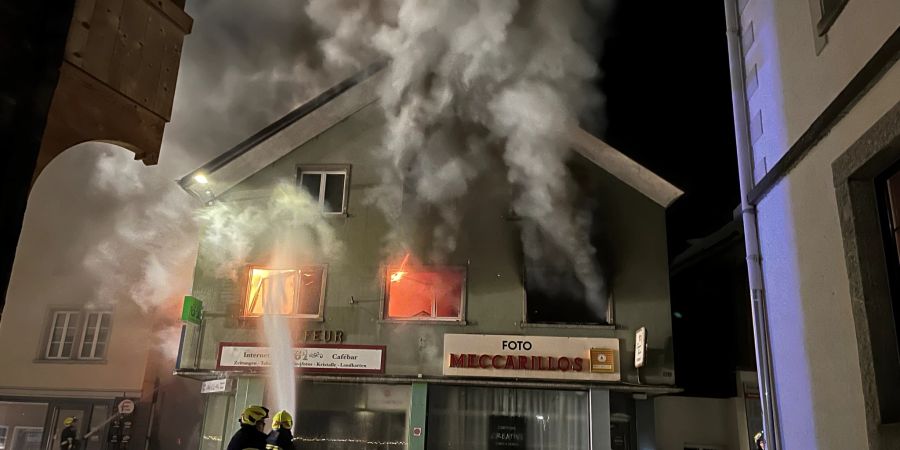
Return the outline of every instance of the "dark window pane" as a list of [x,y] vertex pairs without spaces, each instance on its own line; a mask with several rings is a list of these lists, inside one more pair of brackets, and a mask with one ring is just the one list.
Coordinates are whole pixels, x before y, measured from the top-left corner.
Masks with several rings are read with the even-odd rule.
[[322,292],[323,270],[321,267],[308,267],[300,270],[300,281],[298,301],[298,305],[296,311],[297,314],[310,315],[318,315]]
[[596,311],[596,306],[589,304],[585,294],[584,286],[571,271],[554,268],[526,267],[526,321],[530,323],[589,324],[607,324],[606,311]]
[[325,199],[324,212],[343,212],[343,206],[344,188],[345,174],[330,174],[326,176],[324,201]]
[[320,188],[321,178],[322,174],[316,174],[302,173],[301,176],[301,184],[302,188],[308,192],[314,200],[318,201],[320,193]]

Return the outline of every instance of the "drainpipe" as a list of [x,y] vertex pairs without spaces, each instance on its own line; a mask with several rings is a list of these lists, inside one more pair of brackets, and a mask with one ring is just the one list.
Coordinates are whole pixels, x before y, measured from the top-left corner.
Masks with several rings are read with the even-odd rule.
[[724,0],[734,122],[741,201],[741,212],[744,234],[755,346],[756,364],[763,418],[763,429],[768,450],[782,450],[782,446],[776,402],[769,333],[758,236],[756,205],[749,203],[748,195],[754,185],[747,107],[743,60],[740,35],[740,23],[737,0]]

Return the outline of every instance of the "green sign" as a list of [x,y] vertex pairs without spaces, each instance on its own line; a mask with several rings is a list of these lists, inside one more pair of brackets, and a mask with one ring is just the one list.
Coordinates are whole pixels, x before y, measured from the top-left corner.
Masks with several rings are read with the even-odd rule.
[[192,296],[185,296],[184,299],[181,320],[187,322],[197,324],[201,324],[201,317],[203,308],[202,301]]

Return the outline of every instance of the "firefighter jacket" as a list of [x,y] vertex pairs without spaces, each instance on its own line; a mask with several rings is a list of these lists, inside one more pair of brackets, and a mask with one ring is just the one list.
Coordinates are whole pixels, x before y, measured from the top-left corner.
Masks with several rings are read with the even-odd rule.
[[239,430],[234,435],[227,446],[227,450],[266,450],[266,434],[257,430],[255,426],[242,424]]
[[279,430],[274,430],[268,435],[266,449],[269,450],[293,450],[293,436],[290,429],[277,429]]
[[77,439],[76,430],[74,426],[66,426],[62,431],[60,435],[60,450],[77,450],[79,447]]

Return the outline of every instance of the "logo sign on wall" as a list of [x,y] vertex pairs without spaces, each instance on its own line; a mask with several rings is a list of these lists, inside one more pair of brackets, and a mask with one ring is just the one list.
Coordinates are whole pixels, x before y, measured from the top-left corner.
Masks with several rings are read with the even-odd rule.
[[488,440],[488,450],[526,450],[527,422],[526,417],[518,416],[513,416],[491,415],[488,420],[488,427],[489,431]]
[[[337,345],[321,344],[298,346],[294,348],[294,364],[298,369],[302,369],[306,372],[367,373],[384,373],[386,346],[354,345]],[[257,343],[230,343],[225,342],[220,343],[217,370],[243,370],[248,371],[265,368],[271,365],[269,348]]]
[[646,339],[646,327],[641,327],[636,331],[635,338],[635,357],[634,364],[636,368],[640,368],[644,366],[645,361]]
[[612,338],[582,338],[534,336],[457,334],[445,334],[443,375],[459,376],[606,381],[619,381],[621,377],[618,364],[619,340]]

